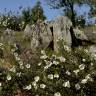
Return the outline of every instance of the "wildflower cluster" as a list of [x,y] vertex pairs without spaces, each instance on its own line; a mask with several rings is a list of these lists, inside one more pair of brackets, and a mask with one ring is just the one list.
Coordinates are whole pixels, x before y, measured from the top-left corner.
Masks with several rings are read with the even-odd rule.
[[0,27],[5,28],[9,28],[13,30],[22,30],[24,27],[25,22],[22,21],[19,16],[16,16],[11,13],[13,12],[8,12],[7,14],[9,15],[1,15],[0,18]]
[[[41,51],[40,62],[34,66],[30,65],[32,64],[27,61],[28,62],[24,62],[23,58],[22,60],[19,53],[18,52],[18,47],[14,44],[11,49],[11,53],[14,58],[15,62],[15,63],[10,69],[6,70],[2,70],[2,71],[0,74],[1,75],[0,77],[2,81],[4,82],[0,81],[0,95],[3,96],[9,96],[14,95],[18,90],[23,92],[21,93],[25,95],[26,96],[82,96],[87,95],[85,96],[90,96],[90,93],[92,96],[96,95],[96,92],[93,90],[95,90],[93,86],[96,86],[95,80],[96,76],[96,68],[95,64],[96,62],[95,58],[91,56],[87,49],[79,48],[74,51],[76,52],[72,52],[68,50],[66,50],[66,48],[68,49],[68,46],[65,46],[64,54],[57,54],[53,53],[49,54],[48,51],[42,50]],[[15,93],[14,92],[15,90]]]

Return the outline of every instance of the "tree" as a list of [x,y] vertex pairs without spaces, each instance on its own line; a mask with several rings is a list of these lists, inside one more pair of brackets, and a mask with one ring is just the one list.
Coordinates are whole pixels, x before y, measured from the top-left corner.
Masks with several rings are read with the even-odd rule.
[[84,4],[88,4],[89,6],[94,7],[95,6],[96,8],[96,0],[46,0],[48,4],[54,8],[60,9],[58,8],[63,8],[64,12],[65,10],[65,15],[66,15],[70,18],[72,22],[74,27],[76,26],[76,10],[75,12],[74,7],[75,5],[79,5],[79,6]]
[[45,17],[44,12],[40,2],[37,2],[35,6],[32,8],[28,8],[23,10],[22,12],[22,16],[24,23],[25,21],[25,27],[26,25],[27,24],[33,24],[37,22],[39,20],[37,19],[44,20],[46,19],[46,15]]
[[25,25],[29,23],[30,23],[31,19],[31,8],[26,8],[28,9],[23,9],[22,14],[22,18],[25,23]]
[[31,17],[32,21],[32,23],[35,23],[39,20],[37,19],[44,20],[46,19],[46,16],[44,14],[43,7],[42,9],[41,2],[38,1],[34,7],[33,7],[31,11],[32,11]]

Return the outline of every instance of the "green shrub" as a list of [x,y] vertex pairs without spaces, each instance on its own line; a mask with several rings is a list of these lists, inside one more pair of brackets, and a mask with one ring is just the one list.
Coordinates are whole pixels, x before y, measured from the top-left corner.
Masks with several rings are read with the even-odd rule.
[[[0,95],[3,96],[13,96],[17,91],[18,90],[22,90],[20,91],[26,95],[24,96],[95,96],[96,94],[95,89],[96,85],[95,81],[96,75],[96,67],[95,62],[96,64],[96,59],[95,54],[93,58],[91,55],[91,53],[89,53],[87,49],[81,48],[77,48],[73,53],[71,50],[70,51],[68,46],[64,45],[63,54],[57,54],[51,51],[47,50],[48,51],[41,50],[40,62],[37,64],[32,65],[32,60],[30,63],[27,59],[27,62],[24,62],[16,52],[15,50],[17,49],[16,46],[11,47],[11,53],[14,57],[15,58],[15,62],[12,68],[8,70],[2,70],[0,74],[0,80],[2,80],[2,82],[0,82]],[[51,52],[53,53],[50,53]]]

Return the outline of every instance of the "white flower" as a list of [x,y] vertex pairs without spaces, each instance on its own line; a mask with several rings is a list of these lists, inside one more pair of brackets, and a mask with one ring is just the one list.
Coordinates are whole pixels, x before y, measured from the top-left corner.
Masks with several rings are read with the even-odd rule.
[[83,62],[87,61],[85,60],[87,59],[82,59]]
[[80,66],[79,64],[79,69],[82,70],[84,70],[85,66],[86,65],[82,64]]
[[63,86],[66,87],[70,88],[70,82],[68,81],[66,82],[65,83],[64,81]]
[[57,92],[53,95],[56,96],[61,96],[60,92]]
[[65,58],[61,56],[62,57],[58,57],[58,58],[61,62],[65,62],[67,60]]
[[25,64],[26,68],[30,69],[29,68],[31,67],[30,64],[26,64],[26,66]]
[[19,61],[19,64],[22,65],[23,65],[23,61]]
[[91,61],[91,66],[93,66],[94,65]]
[[9,71],[14,72],[15,74],[16,70],[15,66],[14,65]]
[[86,78],[87,80],[91,78],[89,77],[92,75],[89,74],[85,76],[85,80]]
[[8,74],[7,76],[7,80],[10,81],[12,77],[10,77],[12,76]]
[[39,58],[42,59],[47,59],[49,57],[47,55],[43,55]]
[[23,88],[24,89],[30,90],[32,88],[31,84]]
[[49,75],[48,76],[49,79],[53,79],[53,74],[51,74]]
[[21,76],[21,72],[20,72],[16,74],[19,78]]
[[44,69],[45,70],[49,68],[49,66],[45,66]]
[[0,43],[0,47],[3,46],[3,43]]
[[24,69],[24,66],[22,65],[20,65],[20,69]]
[[54,74],[54,78],[59,78],[59,74],[55,73],[57,74]]
[[90,52],[86,49],[83,50],[87,53]]
[[15,57],[17,61],[20,61],[20,57]]
[[67,75],[71,75],[71,74],[67,69],[66,73]]
[[34,78],[35,82],[37,82],[41,79],[39,78],[41,77],[37,76],[35,77]]
[[1,88],[2,84],[0,81],[0,86]]
[[40,95],[36,95],[34,96],[38,96]]
[[45,84],[40,84],[40,88],[44,89],[46,86]]
[[88,81],[93,81],[93,79],[92,79],[90,74],[89,73],[86,77],[85,75],[85,79],[90,80]]
[[79,84],[77,84],[79,83],[75,84],[75,88],[78,90],[81,88]]
[[84,79],[80,82],[83,84],[87,83],[87,79]]
[[38,63],[38,66],[41,66],[42,63],[40,63],[42,62]]
[[53,61],[53,64],[58,65],[60,63],[57,61]]
[[15,52],[14,55],[16,57],[18,57],[18,53]]
[[77,75],[80,70],[78,69],[76,70],[72,71]]
[[45,51],[46,50],[41,50],[41,54],[44,54],[42,55],[46,54]]
[[66,45],[64,45],[64,48],[66,51],[70,51],[70,48]]
[[38,87],[36,83],[36,87],[35,85],[34,87],[36,91]]
[[34,87],[37,86],[36,81],[32,82],[32,84]]

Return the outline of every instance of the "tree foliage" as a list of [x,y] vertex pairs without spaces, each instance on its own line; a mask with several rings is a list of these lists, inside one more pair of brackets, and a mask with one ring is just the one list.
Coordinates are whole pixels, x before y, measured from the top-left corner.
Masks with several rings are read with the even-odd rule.
[[70,18],[72,22],[74,27],[76,26],[76,12],[74,6],[75,5],[76,5],[80,6],[84,4],[88,4],[92,9],[93,7],[96,8],[96,0],[46,0],[50,6],[54,7],[52,8],[58,8],[56,9],[63,8],[64,12],[65,10],[65,15],[66,15]]
[[35,6],[32,8],[28,8],[23,10],[22,13],[22,17],[26,25],[27,24],[31,24],[29,23],[33,24],[37,22],[39,20],[37,19],[44,20],[46,19],[46,15],[45,17],[44,12],[40,2],[37,2]]
[[40,2],[37,2],[35,6],[32,8],[32,12],[31,16],[32,20],[32,23],[35,23],[39,20],[37,19],[44,20],[46,19],[46,15],[45,17],[44,12]]

